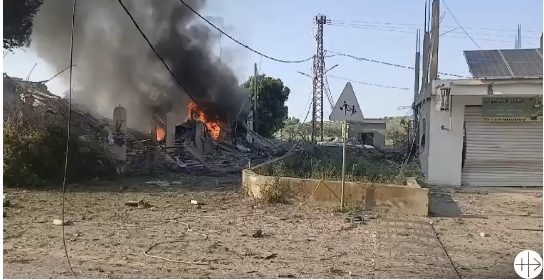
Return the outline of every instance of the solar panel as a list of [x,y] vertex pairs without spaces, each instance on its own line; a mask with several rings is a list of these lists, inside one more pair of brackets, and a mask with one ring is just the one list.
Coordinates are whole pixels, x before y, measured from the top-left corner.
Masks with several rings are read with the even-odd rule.
[[510,49],[508,50],[498,50],[501,52],[514,75],[514,78],[519,78],[542,77],[543,75],[542,69],[543,65],[543,61],[541,56],[536,49]]
[[512,76],[509,70],[501,56],[498,50],[478,50],[474,51],[463,51],[470,71],[474,78],[480,79],[487,78],[511,78]]

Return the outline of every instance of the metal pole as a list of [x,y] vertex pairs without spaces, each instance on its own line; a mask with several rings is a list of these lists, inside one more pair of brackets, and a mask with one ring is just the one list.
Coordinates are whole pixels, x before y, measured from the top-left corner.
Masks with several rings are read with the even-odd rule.
[[342,124],[343,147],[342,152],[342,166],[341,187],[341,209],[343,212],[344,208],[344,199],[345,179],[345,172],[346,152],[346,148],[347,128],[346,121],[343,121]]
[[257,132],[257,110],[258,90],[258,86],[257,79],[258,75],[257,68],[257,63],[254,63],[254,77],[253,81],[254,89],[254,100],[253,119],[253,131]]

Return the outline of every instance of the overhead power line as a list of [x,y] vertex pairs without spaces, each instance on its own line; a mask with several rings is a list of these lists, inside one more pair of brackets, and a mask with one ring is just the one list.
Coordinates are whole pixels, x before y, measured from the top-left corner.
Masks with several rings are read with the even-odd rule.
[[409,88],[404,87],[400,87],[385,85],[370,83],[359,81],[341,77],[336,76],[332,75],[328,75],[329,77],[337,79],[351,82],[365,85],[378,87],[385,88],[395,89],[404,90],[409,90]]
[[[414,67],[397,64],[367,58],[354,56],[349,54],[341,53],[329,50],[326,50],[330,53],[332,53],[339,56],[343,56],[347,57],[352,58],[359,61],[364,61],[381,64],[405,69],[414,70]],[[466,76],[461,75],[442,72],[437,72],[442,75],[455,77],[462,78],[471,78]]]
[[480,45],[475,41],[472,37],[465,29],[457,19],[450,9],[449,9],[448,5],[447,5],[445,0],[440,1],[443,3],[445,7],[452,17],[457,24],[463,31],[467,36],[477,47],[481,49]]
[[[372,21],[365,21],[353,20],[349,21],[343,20],[332,20],[332,24],[346,24],[365,25],[369,24],[376,25],[387,25],[392,27],[401,26],[405,26],[404,28],[408,28],[412,29],[417,28],[422,24],[416,23],[394,23],[390,22]],[[479,27],[473,27],[465,26],[464,28],[468,30],[476,29],[479,30],[484,30],[502,32],[514,32],[518,29],[501,29],[497,28]],[[531,33],[541,33],[541,31],[535,30],[524,30],[524,32]],[[446,25],[441,25],[441,27],[452,28],[458,26]]]
[[233,41],[247,49],[251,51],[264,57],[277,62],[288,63],[302,63],[310,60],[313,58],[313,54],[311,57],[305,59],[299,60],[287,60],[275,58],[271,56],[265,54],[261,52],[256,50],[248,45],[241,42],[235,38],[228,34],[218,27],[211,22],[195,10],[183,0],[179,0],[179,2],[192,12],[211,26],[224,35]]
[[[387,25],[365,24],[360,24],[338,23],[334,23],[330,26],[348,27],[356,29],[370,30],[387,31],[395,32],[408,33],[413,34],[413,32],[416,27],[408,26],[395,26]],[[471,32],[471,35],[478,35],[490,37],[505,38],[510,38],[512,36],[504,33],[513,32],[515,31],[497,31],[494,33],[488,31],[484,33],[480,32]],[[462,31],[454,31],[461,28],[457,26],[452,26],[440,25],[440,27],[444,27],[447,29],[452,29],[447,33],[460,34],[466,34]],[[536,36],[524,36],[527,38],[532,38],[536,39]]]
[[[386,26],[382,27],[362,26],[357,25],[335,24],[331,24],[331,26],[341,27],[346,28],[351,28],[360,30],[383,31],[388,32],[403,33],[413,35],[414,31],[410,31],[407,29],[398,28]],[[440,36],[452,38],[469,39],[465,36],[457,36],[448,34],[448,33],[459,34],[466,34],[460,31],[454,32],[452,29],[451,31],[440,34]],[[502,42],[509,43],[512,41],[506,40],[495,39],[483,37],[479,37],[478,40],[485,41]],[[489,36],[494,37],[506,38],[510,36],[504,35],[478,33],[480,34]],[[459,27],[454,27],[457,28]]]

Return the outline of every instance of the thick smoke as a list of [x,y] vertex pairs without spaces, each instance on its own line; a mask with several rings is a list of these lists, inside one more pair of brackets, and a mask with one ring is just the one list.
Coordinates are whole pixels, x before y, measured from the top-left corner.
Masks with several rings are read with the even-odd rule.
[[[183,92],[152,51],[117,1],[107,0],[94,0],[90,1],[78,1],[74,42],[74,76],[75,82],[74,100],[88,107],[93,111],[105,116],[111,116],[114,106],[121,105],[127,108],[130,127],[149,129],[151,112],[157,111],[161,113],[173,110],[177,111],[179,116],[185,116],[186,105],[190,100],[187,94]],[[176,0],[141,0],[123,2],[182,84],[204,109],[209,116],[224,121],[231,121],[244,118],[249,107],[247,94],[239,87],[237,79],[229,68],[218,61],[211,51],[215,36],[208,27],[195,18],[193,13]],[[60,0],[46,0],[35,18],[31,47],[56,70],[60,70],[69,65],[69,54],[72,8],[72,1]],[[196,11],[205,5],[204,1],[193,0],[188,2]]]

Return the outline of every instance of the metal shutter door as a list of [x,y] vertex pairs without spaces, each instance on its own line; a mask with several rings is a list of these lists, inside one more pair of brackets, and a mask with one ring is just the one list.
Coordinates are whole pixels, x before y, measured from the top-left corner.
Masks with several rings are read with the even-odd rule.
[[462,173],[462,184],[470,186],[542,186],[543,134],[542,122],[522,122],[502,123],[485,121],[481,115],[481,106],[466,106],[465,111],[466,157]]

